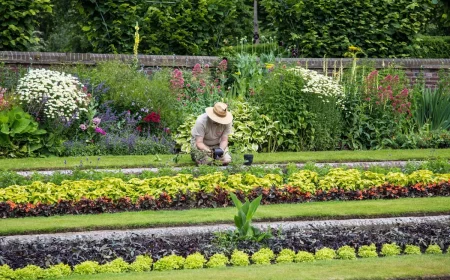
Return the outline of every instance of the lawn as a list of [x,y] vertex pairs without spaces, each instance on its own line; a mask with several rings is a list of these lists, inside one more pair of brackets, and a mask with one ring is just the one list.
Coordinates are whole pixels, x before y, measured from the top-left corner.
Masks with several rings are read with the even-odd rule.
[[[0,170],[41,170],[62,169],[85,168],[116,168],[139,167],[187,166],[194,165],[189,154],[179,155],[177,164],[174,160],[176,155],[156,155],[134,156],[109,156],[87,157],[59,157],[37,158],[5,159],[0,159]],[[254,155],[254,163],[260,164],[267,163],[285,163],[292,162],[303,163],[312,161],[315,162],[331,162],[394,161],[423,160],[439,158],[450,158],[450,149],[416,149],[414,150],[380,150],[358,151],[328,151],[304,152],[258,153]],[[235,161],[241,161],[241,155],[235,155]]]
[[282,280],[287,279],[375,279],[398,278],[413,278],[427,276],[446,276],[450,275],[450,256],[448,255],[417,255],[350,260],[340,260],[318,261],[311,263],[281,264],[262,266],[252,265],[248,267],[232,267],[208,269],[202,269],[156,272],[155,271],[140,273],[114,274],[82,275],[76,275],[65,278],[67,280],[82,280],[87,279],[94,280],[135,279],[133,280],[148,279],[194,280],[203,279],[213,279],[217,280],[240,279],[252,280],[269,279],[278,279]]
[[[17,234],[62,232],[73,231],[83,231],[103,229],[123,229],[206,224],[227,223],[233,223],[233,218],[237,211],[233,206],[228,208],[204,209],[195,209],[178,211],[174,210],[164,211],[150,211],[111,213],[87,215],[71,215],[44,217],[10,218],[1,220],[0,236]],[[427,215],[450,214],[450,197],[430,197],[428,198],[406,198],[394,200],[337,201],[294,204],[263,205],[258,208],[255,217],[255,221],[307,220],[358,218],[383,217],[392,217],[414,215]]]

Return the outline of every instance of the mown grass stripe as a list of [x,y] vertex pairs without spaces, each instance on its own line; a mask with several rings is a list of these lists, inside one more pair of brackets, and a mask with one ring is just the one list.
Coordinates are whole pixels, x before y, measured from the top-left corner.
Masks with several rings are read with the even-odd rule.
[[[33,217],[4,219],[0,220],[0,236],[19,234],[64,232],[73,231],[82,231],[106,229],[122,229],[193,225],[221,223],[233,223],[233,217],[236,213],[235,207],[226,208],[179,210],[127,212],[86,215],[70,215],[46,217]],[[431,197],[427,198],[408,198],[392,200],[339,201],[292,204],[263,205],[258,208],[255,217],[255,221],[306,220],[387,217],[448,214],[450,213],[450,197]]]

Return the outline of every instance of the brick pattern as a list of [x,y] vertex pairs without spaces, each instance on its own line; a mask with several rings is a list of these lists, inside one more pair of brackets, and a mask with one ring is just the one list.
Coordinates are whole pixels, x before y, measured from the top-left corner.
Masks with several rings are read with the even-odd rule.
[[[24,52],[0,51],[0,63],[4,63],[13,69],[20,66],[25,67],[32,65],[35,67],[47,67],[51,66],[76,64],[95,65],[99,62],[113,60],[117,59],[125,62],[133,60],[133,55],[127,54],[106,54],[84,53],[61,53],[39,52]],[[408,77],[414,82],[420,73],[424,73],[427,86],[435,86],[438,79],[438,71],[443,70],[449,71],[450,67],[450,59],[418,59],[414,58],[394,59],[358,59],[357,63],[361,63],[373,65],[377,68],[383,68],[392,65],[399,68],[405,69]],[[138,55],[139,62],[146,72],[150,72],[156,67],[184,67],[189,68],[193,67],[196,63],[213,65],[219,61],[222,57],[206,56],[189,56],[167,55]],[[275,62],[280,63],[294,64],[322,72],[327,69],[330,72],[340,67],[347,68],[351,67],[352,63],[352,58],[277,58]]]

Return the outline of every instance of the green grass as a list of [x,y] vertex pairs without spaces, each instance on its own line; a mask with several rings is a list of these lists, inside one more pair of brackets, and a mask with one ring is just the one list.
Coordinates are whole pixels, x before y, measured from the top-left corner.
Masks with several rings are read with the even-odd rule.
[[[1,220],[0,235],[6,235],[36,233],[45,233],[107,229],[118,229],[141,228],[222,223],[233,223],[233,218],[236,213],[235,207],[207,209],[197,209],[178,211],[151,211],[129,212],[86,215],[71,215],[44,217],[10,218]],[[426,215],[450,213],[450,197],[431,197],[429,198],[408,198],[392,200],[340,201],[293,204],[263,205],[258,208],[255,217],[255,221],[304,220],[357,218],[380,217],[392,217],[412,215]]]
[[318,261],[313,263],[281,264],[262,266],[253,265],[248,267],[232,267],[209,269],[202,269],[158,272],[154,271],[143,273],[109,274],[87,275],[75,275],[63,279],[69,280],[81,280],[85,279],[96,280],[132,279],[136,280],[145,279],[197,280],[202,279],[226,280],[231,279],[262,280],[261,279],[278,279],[282,280],[289,279],[365,279],[406,278],[429,276],[450,276],[450,255],[417,255],[366,259]]
[[[0,159],[0,170],[39,170],[62,169],[85,168],[111,168],[142,167],[183,166],[194,165],[189,155],[181,155],[177,164],[173,163],[174,155],[146,155],[144,156],[118,156],[64,157],[33,158],[15,159]],[[422,160],[438,158],[450,158],[450,149],[418,149],[414,150],[391,150],[357,151],[330,151],[308,152],[259,153],[254,155],[254,163],[272,163],[307,162],[311,161],[318,162],[339,162],[362,161],[386,161],[409,160]]]

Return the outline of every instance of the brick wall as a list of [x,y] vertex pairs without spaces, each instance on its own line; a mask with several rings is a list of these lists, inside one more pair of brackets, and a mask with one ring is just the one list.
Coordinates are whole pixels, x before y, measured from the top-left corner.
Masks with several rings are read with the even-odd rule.
[[[21,52],[4,51],[0,53],[0,62],[14,69],[20,66],[25,67],[32,65],[35,67],[47,67],[61,65],[82,64],[95,66],[99,62],[117,59],[123,61],[132,61],[134,55],[116,54],[72,53]],[[382,68],[391,65],[404,69],[408,77],[413,81],[423,72],[427,85],[431,87],[435,85],[438,79],[438,71],[443,70],[449,71],[450,67],[450,59],[416,59],[408,58],[406,59],[359,59],[357,63],[369,63],[378,68]],[[221,59],[220,57],[205,56],[151,55],[138,55],[139,62],[147,71],[151,71],[155,67],[193,67],[196,63],[213,65]],[[280,58],[275,61],[278,63],[290,63],[299,65],[322,72],[326,69],[330,72],[342,65],[345,69],[352,66],[352,59],[348,58],[339,59],[331,58]]]

